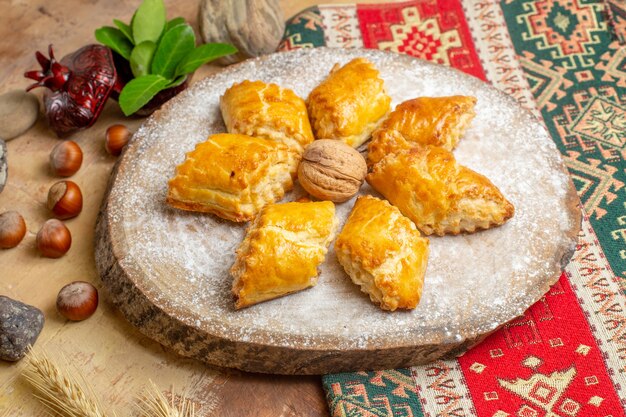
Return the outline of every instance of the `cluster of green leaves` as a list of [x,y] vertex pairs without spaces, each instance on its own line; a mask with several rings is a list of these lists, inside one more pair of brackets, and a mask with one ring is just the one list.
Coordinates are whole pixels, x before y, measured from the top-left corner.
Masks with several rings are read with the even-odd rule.
[[145,105],[160,91],[182,84],[188,76],[204,64],[217,58],[237,52],[236,48],[231,45],[215,43],[196,46],[195,34],[190,26],[181,16],[167,21],[163,0],[143,0],[129,24],[116,19],[113,21],[116,27],[105,26],[95,30],[95,37],[101,43],[109,47],[129,62],[134,78],[126,84],[120,95],[119,104],[125,115],[131,115]]

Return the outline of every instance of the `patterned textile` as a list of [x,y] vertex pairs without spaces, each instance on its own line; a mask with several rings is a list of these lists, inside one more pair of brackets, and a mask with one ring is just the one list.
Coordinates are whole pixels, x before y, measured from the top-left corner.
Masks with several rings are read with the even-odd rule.
[[619,40],[622,45],[626,43],[626,0],[606,0],[607,4],[607,12],[611,22],[613,30],[614,36]]
[[562,154],[578,192],[585,214],[577,251],[556,285],[521,317],[509,323],[460,358],[406,369],[326,375],[323,382],[332,416],[359,416],[609,417],[626,416],[626,162],[626,45],[626,6],[624,0],[416,0],[399,3],[368,5],[323,5],[308,9],[290,19],[280,50],[320,46],[377,48],[399,52],[455,67],[484,80],[509,94],[543,121]]

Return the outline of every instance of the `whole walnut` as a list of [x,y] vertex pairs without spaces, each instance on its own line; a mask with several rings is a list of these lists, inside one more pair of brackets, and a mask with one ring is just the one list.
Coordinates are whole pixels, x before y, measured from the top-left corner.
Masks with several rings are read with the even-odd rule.
[[199,4],[198,19],[200,33],[206,43],[231,43],[238,49],[238,53],[220,58],[216,62],[225,65],[242,61],[248,58],[275,52],[285,30],[285,21],[279,0],[201,0]]
[[367,172],[366,162],[360,153],[350,146],[338,140],[320,139],[313,142],[304,151],[302,160],[298,168],[298,178],[303,188],[311,195],[322,200],[329,200],[337,203],[346,201],[356,194],[363,182]]

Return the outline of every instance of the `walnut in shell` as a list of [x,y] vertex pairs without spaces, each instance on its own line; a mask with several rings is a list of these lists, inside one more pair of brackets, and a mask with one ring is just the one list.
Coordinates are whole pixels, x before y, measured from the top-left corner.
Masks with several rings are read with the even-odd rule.
[[280,4],[278,0],[201,0],[199,6],[198,22],[201,35],[206,43],[217,42],[224,42],[233,44],[239,52],[219,59],[215,62],[225,65],[241,61],[251,57],[255,57],[270,53],[275,51],[283,35],[285,28],[285,21]]
[[302,160],[298,168],[298,178],[303,188],[311,195],[322,200],[328,200],[339,203],[348,200],[357,193],[364,180],[367,170],[366,162],[359,152],[350,146],[338,140],[323,139],[312,142],[304,151]]

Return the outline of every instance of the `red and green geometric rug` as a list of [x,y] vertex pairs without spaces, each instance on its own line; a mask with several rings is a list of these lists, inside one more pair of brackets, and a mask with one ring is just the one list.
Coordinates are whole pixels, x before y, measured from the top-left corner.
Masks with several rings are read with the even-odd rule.
[[460,358],[407,369],[327,375],[323,379],[331,416],[385,416],[586,417],[626,417],[626,111],[626,45],[626,2],[622,0],[593,1],[575,0],[416,0],[399,3],[368,5],[321,5],[306,10],[290,19],[280,50],[319,46],[376,48],[399,52],[454,67],[486,81],[514,97],[522,105],[542,119],[563,156],[581,200],[585,215],[577,251],[556,285],[521,317],[508,324]]

